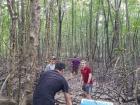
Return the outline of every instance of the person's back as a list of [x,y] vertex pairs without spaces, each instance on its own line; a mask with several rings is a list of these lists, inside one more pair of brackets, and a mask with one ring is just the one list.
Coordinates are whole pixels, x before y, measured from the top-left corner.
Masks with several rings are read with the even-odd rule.
[[[54,97],[57,92],[61,90],[66,93],[68,93],[68,84],[64,77],[58,72],[60,71],[54,70],[48,70],[50,71],[43,72],[41,75],[35,90],[33,96],[33,105],[54,105],[55,103]],[[67,105],[72,105],[70,104],[69,104]]]
[[72,60],[72,63],[73,67],[79,67],[80,63],[79,59],[76,59],[76,58]]
[[72,74],[78,74],[79,64],[80,66],[80,60],[79,59],[75,57],[72,61]]

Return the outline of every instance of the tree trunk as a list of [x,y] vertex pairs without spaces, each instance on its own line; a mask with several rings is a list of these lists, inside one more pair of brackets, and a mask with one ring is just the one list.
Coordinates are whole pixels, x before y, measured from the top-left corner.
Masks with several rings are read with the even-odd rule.
[[[7,4],[11,19],[11,23],[10,36],[10,68],[11,66],[10,74],[11,72],[13,76],[14,74],[14,73],[16,70],[16,59],[17,45],[17,28],[16,30],[17,24],[17,15],[15,11],[16,11],[15,8],[15,1],[13,0],[7,0]],[[13,91],[12,86],[12,79],[9,79],[8,82],[7,87],[9,88],[8,91],[8,96],[12,97],[13,96],[13,92],[12,89]]]
[[39,53],[38,55],[39,41],[39,37],[40,21],[40,11],[39,0],[31,0],[31,15],[32,13],[31,18],[32,16],[31,20],[30,35],[30,51],[31,59],[31,63],[30,67],[31,65],[31,71],[32,75],[31,79],[32,77],[31,81],[32,79],[31,84],[31,90],[34,83],[34,80],[36,80],[37,73],[38,71],[37,72],[38,68],[38,57]]
[[61,49],[62,46],[61,45],[62,41],[61,43],[62,33],[61,35],[62,29],[62,23],[64,12],[62,12],[62,10],[60,9],[62,9],[61,5],[61,1],[59,2],[58,0],[58,31],[57,44],[57,57],[60,57]]
[[[92,22],[93,22],[92,19],[93,16],[92,5],[93,7],[92,2],[93,4],[92,0],[90,0],[89,9],[89,50],[90,54],[89,52],[89,58],[90,62],[92,62],[93,48],[93,41],[92,37],[93,35]],[[90,63],[90,65],[91,65],[91,64]]]
[[18,8],[19,19],[18,20],[18,26],[19,30],[18,35],[18,69],[17,67],[18,73],[18,88],[17,95],[18,93],[17,100],[18,105],[20,104],[21,92],[21,78],[22,72],[24,69],[23,70],[24,60],[24,50],[23,52],[24,48],[23,50],[24,46],[24,37],[25,33],[24,35],[25,29],[25,15],[24,8],[25,10],[24,5],[24,4],[23,0],[21,0],[20,2],[19,0],[18,7],[22,7],[20,8],[22,9]]

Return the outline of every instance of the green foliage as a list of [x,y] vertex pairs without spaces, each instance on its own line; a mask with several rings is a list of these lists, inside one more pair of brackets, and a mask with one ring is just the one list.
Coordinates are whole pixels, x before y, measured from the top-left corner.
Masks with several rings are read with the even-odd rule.
[[136,4],[140,3],[140,1],[138,0],[129,0],[128,4],[129,3],[131,5],[138,5]]
[[119,54],[119,55],[123,54],[126,50],[126,49],[122,47],[117,47],[119,48],[114,48],[114,50],[115,54]]
[[[105,11],[106,17],[108,17],[108,31],[109,43],[111,44],[112,39],[114,34],[114,26],[116,15],[115,13],[114,2],[110,2],[110,9],[107,0],[103,0],[103,5],[101,4],[102,0],[92,0],[93,4],[92,9],[92,31],[93,39],[95,39],[96,25],[96,18],[97,14],[99,15],[98,30],[98,41],[95,43],[101,44],[101,40],[105,41],[103,42],[105,43],[107,39],[106,38],[105,25],[105,19],[104,15],[103,10]],[[91,0],[73,0],[74,1],[73,10],[74,14],[73,18],[74,26],[73,25],[74,33],[74,37],[76,38],[76,42],[80,45],[81,44],[81,40],[86,42],[86,39],[89,38],[89,34],[90,14],[89,10],[90,8],[90,2]],[[68,40],[67,36],[69,35],[69,40],[73,41],[71,34],[72,36],[72,0],[63,0],[61,2],[62,8],[62,12],[64,12],[64,15],[62,25],[62,35],[63,41]],[[2,43],[1,43],[5,50],[6,49],[8,48],[4,45],[9,42],[9,30],[10,22],[9,13],[7,9],[7,5],[6,1],[2,1],[4,2],[1,2],[1,11],[2,15],[0,17],[1,22],[0,31],[1,39],[6,43]],[[126,41],[129,32],[126,26],[127,23],[126,18],[125,0],[122,0],[121,7],[119,13],[120,25],[119,29],[120,33],[120,48],[114,49],[115,52],[119,53],[124,51],[124,45]],[[140,8],[139,4],[140,4],[139,0],[128,0],[128,12],[130,25],[130,29],[129,31],[133,32],[137,29],[139,29],[140,25],[139,12]],[[40,0],[41,14],[40,37],[41,39],[45,39],[45,32],[47,31],[45,26],[46,24],[46,10],[49,5],[49,2],[54,0]],[[53,27],[51,31],[52,31],[54,37],[56,37],[58,30],[57,31],[58,25],[58,7],[57,2],[53,2],[49,8],[51,11],[51,19],[52,23],[51,26]],[[42,45],[40,46],[44,46],[46,45]],[[83,40],[81,38],[82,36]]]
[[133,21],[132,26],[133,30],[136,29],[140,28],[140,19],[136,19],[134,20]]
[[1,41],[0,45],[1,43],[1,48],[0,52],[3,56],[5,53],[7,49],[8,51],[9,46],[8,44],[9,42],[9,31],[10,33],[9,29],[10,23],[9,16],[6,5],[2,5],[2,11],[1,12],[2,16],[0,18],[1,22],[0,23],[1,24],[0,29],[0,43]]

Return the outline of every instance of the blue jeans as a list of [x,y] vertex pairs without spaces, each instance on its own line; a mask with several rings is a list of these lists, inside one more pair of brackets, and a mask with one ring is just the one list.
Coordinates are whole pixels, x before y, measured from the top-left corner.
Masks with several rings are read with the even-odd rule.
[[82,86],[82,90],[88,94],[90,94],[92,91],[92,84],[85,84]]

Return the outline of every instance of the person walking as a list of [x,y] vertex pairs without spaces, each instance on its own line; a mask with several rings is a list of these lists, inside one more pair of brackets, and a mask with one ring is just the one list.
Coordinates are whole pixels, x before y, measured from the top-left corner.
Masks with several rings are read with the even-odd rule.
[[47,64],[44,71],[53,70],[55,69],[56,59],[55,55],[54,57],[53,55],[50,60],[49,64]]
[[72,58],[71,65],[72,63],[72,72],[71,70],[72,75],[77,75],[78,73],[79,68],[80,64],[80,62],[79,57],[78,59],[75,55],[73,60]]
[[84,94],[85,98],[90,99],[92,99],[91,95],[92,89],[92,83],[93,85],[92,76],[92,72],[89,66],[88,66],[86,61],[84,60],[82,60],[81,63],[81,77],[82,85],[82,89],[84,92]]
[[63,91],[66,103],[66,105],[72,105],[72,102],[71,97],[69,93],[69,88],[68,84],[66,80],[63,76],[63,73],[65,68],[65,64],[60,62],[55,64],[55,70],[50,70],[42,73],[39,79],[33,94],[33,105],[55,105],[55,99],[54,99],[57,92],[61,91],[61,90]]

